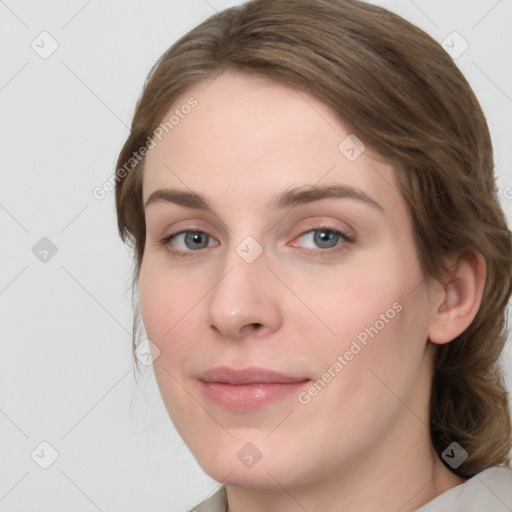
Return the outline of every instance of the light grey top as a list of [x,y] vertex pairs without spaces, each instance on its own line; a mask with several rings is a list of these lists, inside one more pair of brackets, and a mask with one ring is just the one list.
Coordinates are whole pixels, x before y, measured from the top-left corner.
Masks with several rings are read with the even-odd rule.
[[[418,509],[416,512],[481,512],[485,510],[496,512],[512,512],[512,471],[508,468],[495,467],[483,471],[460,485],[455,487],[440,495]],[[190,512],[227,512],[227,501],[225,487],[221,487],[215,494],[192,509]]]

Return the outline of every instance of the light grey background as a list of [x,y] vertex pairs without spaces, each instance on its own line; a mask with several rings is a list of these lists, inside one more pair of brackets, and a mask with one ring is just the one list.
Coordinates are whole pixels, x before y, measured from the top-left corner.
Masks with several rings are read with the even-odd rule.
[[[113,174],[116,157],[127,135],[135,104],[150,66],[180,36],[213,12],[241,1],[205,0],[44,1],[0,0],[0,215],[1,237],[0,306],[1,313],[0,392],[0,510],[4,512],[33,511],[127,511],[182,512],[207,496],[218,486],[203,473],[177,435],[162,404],[150,366],[138,387],[133,379],[131,357],[130,255],[117,236],[113,193],[99,201],[91,193]],[[464,48],[460,36],[450,36],[455,30],[470,46],[456,60],[482,103],[492,131],[503,206],[512,218],[512,58],[512,0],[382,0],[378,2],[420,26],[439,41],[447,39],[457,52]],[[31,250],[45,236],[58,248],[43,263]],[[504,357],[508,390],[512,390],[512,352],[510,344]],[[59,456],[47,470],[39,467],[50,462],[54,449]],[[58,47],[50,56],[44,55],[56,40]]]

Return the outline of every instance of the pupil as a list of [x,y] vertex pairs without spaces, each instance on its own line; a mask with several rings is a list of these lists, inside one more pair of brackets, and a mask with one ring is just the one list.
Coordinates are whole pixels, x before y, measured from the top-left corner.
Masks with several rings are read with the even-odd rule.
[[318,232],[315,236],[315,243],[321,247],[328,248],[332,247],[336,245],[338,235],[330,231],[324,231]]
[[190,234],[189,232],[186,237],[186,242],[189,242],[186,244],[192,246],[196,246],[191,248],[197,248],[198,245],[203,246],[204,245],[203,234],[199,233]]

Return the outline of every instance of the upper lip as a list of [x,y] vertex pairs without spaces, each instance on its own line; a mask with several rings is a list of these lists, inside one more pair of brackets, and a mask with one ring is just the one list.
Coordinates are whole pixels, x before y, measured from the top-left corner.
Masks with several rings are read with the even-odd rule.
[[307,381],[309,379],[305,377],[294,377],[269,369],[257,367],[251,367],[243,369],[236,369],[225,366],[218,366],[207,370],[199,375],[198,379],[204,382],[213,383],[219,383],[237,385],[243,384],[272,383],[290,383]]

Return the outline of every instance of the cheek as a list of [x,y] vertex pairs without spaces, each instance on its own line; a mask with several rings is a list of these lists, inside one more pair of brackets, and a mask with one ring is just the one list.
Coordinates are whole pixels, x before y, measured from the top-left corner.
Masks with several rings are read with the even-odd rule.
[[322,282],[322,286],[314,286],[310,283],[305,283],[302,291],[311,307],[331,330],[332,336],[328,345],[336,345],[337,349],[348,348],[352,340],[358,339],[363,343],[399,325],[404,304],[409,298],[413,283],[418,281],[420,273],[416,265],[404,265],[396,251],[383,251],[376,255],[371,255],[356,262],[329,279]]
[[420,286],[413,291],[405,274],[389,274],[389,281],[374,275],[373,284],[366,292],[353,293],[353,301],[345,302],[346,314],[335,326],[338,335],[323,355],[323,367],[318,369],[320,374],[331,369],[337,376],[331,389],[325,395],[325,399],[335,405],[336,410],[345,410],[359,417],[362,424],[372,424],[377,413],[389,418],[401,403],[397,397],[406,402],[412,392],[421,369],[428,330],[429,309],[424,287]]
[[186,360],[197,354],[198,346],[203,338],[200,333],[204,320],[201,300],[204,296],[208,287],[206,283],[200,279],[192,277],[186,273],[166,268],[159,259],[152,254],[148,254],[141,267],[139,282],[139,290],[140,310],[147,338],[159,348],[159,357],[155,360],[154,367],[157,378],[164,368],[173,374],[180,372]]
[[165,351],[165,340],[169,338],[179,320],[186,312],[185,306],[188,301],[187,297],[189,288],[182,286],[171,279],[167,273],[149,256],[143,260],[139,280],[139,288],[140,310],[147,336],[150,340],[158,346],[161,351]]
[[161,348],[159,341],[165,329],[167,304],[169,300],[168,293],[158,280],[155,270],[147,260],[144,260],[141,269],[139,280],[139,293],[140,309],[142,318],[146,332],[148,338],[155,343]]
[[429,307],[422,283],[423,277],[413,247],[409,245],[390,244],[377,253],[351,267],[350,272],[344,272],[320,293],[312,297],[312,309],[322,313],[322,318],[335,334],[324,336],[325,342],[315,348],[317,359],[316,372],[321,374],[329,369],[341,357],[341,362],[335,368],[352,377],[343,386],[357,387],[363,379],[367,380],[369,368],[381,372],[393,381],[402,364],[404,373],[410,373],[419,363],[428,331]]
[[186,403],[186,396],[182,396],[183,390],[178,383],[181,379],[179,370],[187,356],[187,352],[191,346],[190,340],[182,336],[186,330],[187,322],[191,322],[191,316],[189,302],[197,301],[188,287],[176,282],[175,276],[168,272],[150,255],[146,256],[141,267],[139,282],[139,290],[140,310],[147,337],[158,349],[158,356],[153,362],[153,371],[163,399],[171,418],[175,421],[177,415],[176,410],[179,404]]

